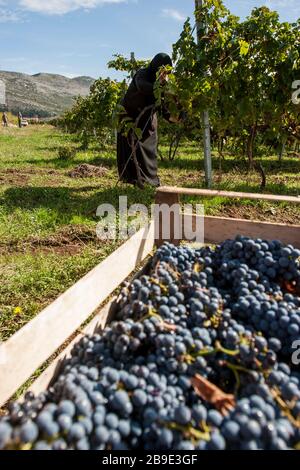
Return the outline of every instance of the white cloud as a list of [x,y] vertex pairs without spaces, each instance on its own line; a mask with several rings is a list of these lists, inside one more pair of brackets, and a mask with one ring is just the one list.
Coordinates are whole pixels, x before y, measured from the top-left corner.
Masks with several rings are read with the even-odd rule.
[[20,6],[30,11],[52,15],[60,15],[64,14],[80,9],[84,9],[89,10],[98,6],[106,4],[112,4],[123,3],[127,0],[20,0],[19,2]]
[[186,20],[186,16],[182,14],[182,13],[175,9],[163,9],[162,12],[163,16],[170,18],[177,21],[182,21]]
[[4,5],[3,1],[0,5],[0,23],[17,22],[22,20],[21,16],[18,11],[14,11],[6,9],[7,8],[2,8],[1,5]]
[[76,78],[81,76],[83,74],[77,73],[73,73],[63,72],[63,76],[64,76],[71,79]]

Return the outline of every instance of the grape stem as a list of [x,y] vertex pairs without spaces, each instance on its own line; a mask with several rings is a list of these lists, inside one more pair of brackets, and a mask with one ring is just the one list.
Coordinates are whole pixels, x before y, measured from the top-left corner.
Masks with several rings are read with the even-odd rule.
[[187,437],[191,437],[195,439],[196,441],[203,440],[208,442],[210,439],[210,432],[208,427],[205,428],[207,429],[203,432],[196,429],[191,426],[183,426],[173,422],[174,423],[168,423],[168,427],[172,430],[176,430],[181,432],[184,433]]
[[300,428],[300,422],[299,418],[297,419],[294,418],[291,412],[291,408],[294,406],[289,406],[289,404],[285,402],[281,396],[280,395],[280,390],[274,388],[270,390],[273,397],[280,407],[282,411],[282,412],[295,427]]
[[158,319],[159,323],[162,325],[165,330],[171,331],[171,332],[176,330],[176,326],[168,323],[164,321],[162,317],[152,309],[150,308],[147,314],[138,321],[141,323],[148,319],[153,318],[153,317]]

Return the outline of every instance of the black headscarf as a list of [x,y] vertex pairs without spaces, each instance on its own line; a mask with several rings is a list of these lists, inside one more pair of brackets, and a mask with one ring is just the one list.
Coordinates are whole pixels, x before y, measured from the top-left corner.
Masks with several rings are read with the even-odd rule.
[[158,53],[153,59],[150,64],[148,68],[150,81],[154,83],[155,82],[157,77],[157,73],[162,66],[168,66],[168,65],[172,67],[172,60],[168,54],[162,53]]

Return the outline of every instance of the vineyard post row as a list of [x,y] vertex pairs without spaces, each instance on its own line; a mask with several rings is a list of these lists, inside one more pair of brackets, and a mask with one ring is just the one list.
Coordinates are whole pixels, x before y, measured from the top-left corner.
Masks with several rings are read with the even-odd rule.
[[[204,159],[205,175],[205,179],[207,187],[210,188],[212,187],[212,164],[211,145],[210,122],[209,113],[206,109],[202,114],[203,132]],[[200,23],[196,13],[197,35],[198,43],[200,43],[200,36],[202,32],[206,27],[205,25]],[[196,12],[201,10],[204,0],[195,0]]]

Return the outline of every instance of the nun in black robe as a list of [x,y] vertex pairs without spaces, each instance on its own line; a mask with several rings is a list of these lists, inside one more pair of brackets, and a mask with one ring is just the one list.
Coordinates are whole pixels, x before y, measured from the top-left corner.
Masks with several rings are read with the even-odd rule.
[[[156,187],[160,185],[159,179],[157,173],[158,169],[157,158],[158,136],[158,130],[157,109],[155,108],[154,85],[157,78],[157,73],[162,66],[172,66],[172,60],[167,54],[161,53],[156,55],[147,68],[141,69],[136,73],[121,104],[125,111],[120,118],[129,117],[135,121],[139,118],[138,126],[142,131],[142,138],[138,140],[132,136],[134,132],[130,131],[128,137],[123,135],[122,130],[118,133],[117,150],[118,171],[120,180],[127,183],[137,185],[141,187],[146,183]],[[162,110],[160,110],[167,119],[168,115]],[[133,147],[136,158],[134,162]]]

